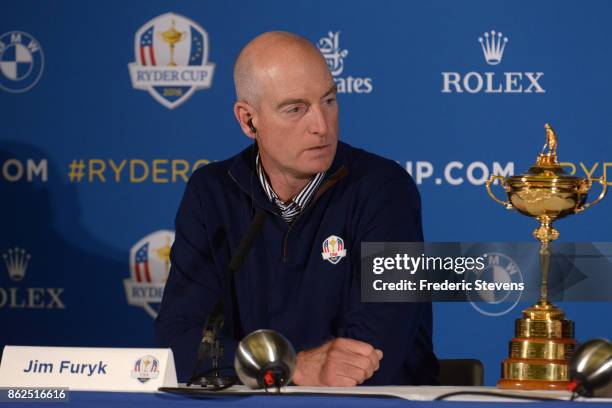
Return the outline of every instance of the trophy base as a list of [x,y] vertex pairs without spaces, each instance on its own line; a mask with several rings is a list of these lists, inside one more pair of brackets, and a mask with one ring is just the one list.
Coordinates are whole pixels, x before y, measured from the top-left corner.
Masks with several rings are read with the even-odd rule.
[[569,381],[569,362],[565,360],[533,359],[527,358],[508,358],[502,364],[502,379],[511,380],[525,380],[548,381]]
[[500,379],[497,384],[497,387],[503,389],[526,390],[568,390],[569,381],[559,381],[537,380],[526,380],[504,379]]
[[566,390],[569,383],[569,362],[577,345],[574,337],[574,326],[572,321],[566,319],[563,311],[549,302],[542,301],[522,311],[524,316],[515,321],[515,336],[509,343],[509,358],[503,361],[501,379],[497,382],[497,387],[505,389],[544,390]]

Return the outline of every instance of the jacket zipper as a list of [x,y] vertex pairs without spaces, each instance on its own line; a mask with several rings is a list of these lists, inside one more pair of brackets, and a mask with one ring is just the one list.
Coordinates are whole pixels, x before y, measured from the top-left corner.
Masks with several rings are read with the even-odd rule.
[[[311,208],[314,204],[325,192],[348,174],[348,171],[344,165],[329,178],[320,188],[313,199],[298,215],[289,226],[283,241],[283,263],[287,263],[287,248],[288,238],[292,228],[305,212]],[[244,189],[242,185],[238,182],[232,174],[228,170],[228,174],[233,181],[239,186],[239,188],[254,200],[250,192]],[[267,212],[271,213],[285,221],[280,214],[271,211],[265,208]]]

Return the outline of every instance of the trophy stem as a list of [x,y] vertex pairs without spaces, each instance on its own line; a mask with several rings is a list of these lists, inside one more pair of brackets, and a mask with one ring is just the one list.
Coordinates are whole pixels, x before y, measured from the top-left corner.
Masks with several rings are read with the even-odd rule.
[[552,219],[548,216],[545,215],[538,218],[541,224],[533,233],[534,237],[540,241],[541,245],[539,253],[540,257],[541,284],[540,293],[540,304],[545,305],[549,304],[548,299],[548,280],[550,265],[550,257],[551,253],[550,248],[550,242],[556,240],[560,233],[551,225]]
[[541,281],[540,296],[540,305],[548,305],[548,278],[550,267],[550,256],[551,254],[549,242],[541,242],[540,252],[539,250],[540,258]]
[[174,50],[175,46],[174,44],[170,44],[170,63],[167,65],[172,66],[176,66],[176,64],[174,60]]

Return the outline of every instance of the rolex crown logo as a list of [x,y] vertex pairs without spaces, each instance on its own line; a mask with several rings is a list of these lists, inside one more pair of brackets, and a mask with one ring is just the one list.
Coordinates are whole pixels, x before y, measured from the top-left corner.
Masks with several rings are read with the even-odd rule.
[[9,276],[13,281],[20,281],[24,278],[27,267],[31,256],[23,249],[16,247],[8,250],[3,256],[5,264],[8,270]]
[[478,41],[480,42],[487,64],[492,65],[496,65],[500,63],[502,59],[506,43],[508,42],[508,38],[503,36],[502,32],[496,32],[494,29],[489,32],[485,32],[484,37],[479,37]]

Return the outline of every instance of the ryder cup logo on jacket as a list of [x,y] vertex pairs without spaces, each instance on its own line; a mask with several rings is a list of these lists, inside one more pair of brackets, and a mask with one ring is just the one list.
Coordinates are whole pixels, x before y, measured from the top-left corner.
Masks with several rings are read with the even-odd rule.
[[0,88],[8,92],[15,93],[25,92],[32,88],[38,81],[42,74],[44,66],[44,57],[42,49],[40,45],[36,39],[27,33],[18,31],[11,31],[0,36]]
[[128,64],[132,84],[135,89],[146,90],[160,103],[171,110],[183,103],[197,90],[205,89],[211,87],[214,65],[208,62],[209,45],[207,32],[194,21],[174,13],[166,13],[151,20],[142,26],[136,33],[134,47],[136,62]]
[[148,235],[135,244],[131,249],[129,262],[131,274],[131,278],[125,279],[124,284],[128,304],[141,307],[153,318],[157,317],[157,311],[161,302],[164,288],[170,268],[170,251],[175,235],[173,231],[161,230]]
[[131,373],[131,377],[137,379],[142,383],[144,383],[159,376],[159,360],[155,357],[151,355],[147,355],[140,358],[135,362],[134,367]]
[[346,251],[343,239],[337,236],[333,235],[325,239],[322,245],[322,256],[323,260],[327,260],[333,264],[337,264],[342,258],[346,256]]
[[465,93],[474,94],[478,93],[493,94],[509,94],[513,93],[524,94],[542,94],[546,92],[542,84],[544,73],[531,70],[520,72],[501,72],[496,68],[502,61],[507,50],[507,46],[510,42],[507,36],[495,29],[484,33],[478,37],[479,48],[484,58],[484,62],[489,66],[486,72],[473,71],[463,72],[442,72],[442,93]]

